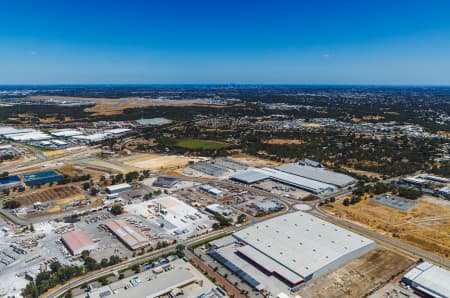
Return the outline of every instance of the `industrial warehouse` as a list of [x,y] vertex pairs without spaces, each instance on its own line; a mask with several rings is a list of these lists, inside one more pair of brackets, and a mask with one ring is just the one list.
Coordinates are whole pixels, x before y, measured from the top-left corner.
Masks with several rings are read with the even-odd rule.
[[427,262],[423,262],[418,265],[405,274],[404,278],[402,279],[402,283],[408,286],[425,295],[425,297],[450,297],[450,271],[441,268]]
[[275,169],[265,168],[259,169],[254,169],[241,173],[235,175],[231,177],[231,179],[242,183],[249,184],[253,184],[257,182],[263,181],[268,179],[299,188],[313,193],[318,194],[335,191],[338,188],[332,185],[306,178],[296,175],[283,172]]
[[[270,276],[282,281],[290,288],[294,288],[305,282],[332,270],[367,252],[376,247],[375,242],[317,218],[304,212],[298,211],[259,223],[233,234],[233,240],[222,246],[212,242],[213,249],[209,253],[209,255],[235,273],[255,289],[259,289],[268,283],[266,276]],[[265,274],[258,274],[262,280],[257,276],[255,268]],[[248,263],[253,267],[251,272],[244,269],[249,267]],[[228,245],[237,241],[238,245]]]
[[253,184],[267,180],[271,180],[295,187],[315,194],[319,194],[328,192],[332,192],[340,188],[356,183],[357,180],[347,175],[331,171],[326,169],[321,165],[312,161],[306,162],[301,160],[301,162],[282,165],[275,168],[256,168],[233,175],[230,179],[239,182],[247,184]]
[[70,252],[73,255],[77,255],[81,254],[81,252],[85,250],[89,251],[95,248],[95,244],[92,240],[85,232],[78,230],[79,231],[75,231],[69,232],[63,235],[61,240],[66,247]]
[[113,220],[105,224],[107,228],[115,235],[131,250],[137,250],[145,247],[149,245],[150,243],[146,237],[137,231],[133,228],[127,223],[123,220]]

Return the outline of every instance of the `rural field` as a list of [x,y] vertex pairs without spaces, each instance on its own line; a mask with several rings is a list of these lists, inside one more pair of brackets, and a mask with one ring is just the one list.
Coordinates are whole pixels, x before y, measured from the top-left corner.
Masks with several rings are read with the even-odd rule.
[[385,249],[375,249],[343,266],[308,283],[299,292],[301,297],[309,298],[322,297],[364,297],[372,291],[385,284],[387,280],[400,274],[414,264],[414,261],[401,255]]
[[346,219],[366,226],[389,237],[394,237],[400,241],[413,245],[445,258],[450,259],[450,209],[444,208],[440,204],[427,200],[421,199],[419,205],[415,208],[407,212],[402,212],[364,199],[360,202],[354,205],[344,206],[341,201],[322,206],[323,210],[336,216],[336,217]]
[[224,142],[209,140],[196,139],[188,138],[184,138],[176,141],[176,146],[179,147],[194,150],[213,150],[225,148],[229,147],[229,144],[228,144]]

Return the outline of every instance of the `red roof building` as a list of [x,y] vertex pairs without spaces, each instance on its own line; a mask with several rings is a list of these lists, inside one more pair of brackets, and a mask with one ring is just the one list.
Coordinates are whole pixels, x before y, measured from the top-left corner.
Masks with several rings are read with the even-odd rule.
[[78,230],[79,231],[75,231],[69,232],[67,233],[62,236],[62,241],[67,248],[71,253],[73,255],[79,255],[84,250],[91,250],[95,248],[95,245],[90,236],[85,233],[85,232]]

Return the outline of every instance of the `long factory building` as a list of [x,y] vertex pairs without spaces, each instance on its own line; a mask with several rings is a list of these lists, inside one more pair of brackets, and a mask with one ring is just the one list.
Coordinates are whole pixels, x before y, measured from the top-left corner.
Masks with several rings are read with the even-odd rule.
[[[297,211],[258,223],[233,234],[233,236],[239,244],[235,253],[244,260],[269,276],[277,277],[290,287],[294,288],[305,282],[332,270],[358,257],[376,247],[375,242],[371,240],[322,220],[305,212]],[[227,265],[231,268],[237,268],[236,272],[241,272],[244,280],[257,289],[261,282],[250,276],[245,275],[245,270],[241,270],[237,262],[231,264],[226,255],[222,255],[220,248],[211,250],[210,255],[218,261]]]
[[112,233],[113,233],[131,250],[137,250],[145,247],[149,245],[150,243],[147,238],[142,234],[129,225],[126,221],[122,220],[112,220],[105,224]]
[[343,187],[356,183],[357,180],[347,175],[331,171],[326,169],[322,166],[312,166],[303,162],[285,164],[275,168],[256,168],[233,175],[230,179],[247,184],[252,184],[266,180],[271,180],[296,187],[316,194],[320,194],[326,192],[331,192]]

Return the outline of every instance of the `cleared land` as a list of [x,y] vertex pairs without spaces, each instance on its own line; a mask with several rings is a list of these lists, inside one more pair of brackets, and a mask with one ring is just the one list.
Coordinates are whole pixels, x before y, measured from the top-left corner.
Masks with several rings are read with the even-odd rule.
[[82,166],[98,171],[102,171],[110,173],[126,173],[132,171],[137,170],[136,168],[131,166],[132,165],[126,165],[115,161],[97,158],[85,158],[83,159],[78,160],[74,163],[80,164]]
[[282,145],[293,145],[300,144],[304,143],[300,140],[296,139],[288,139],[272,138],[274,139],[269,139],[264,141],[265,144]]
[[228,158],[248,165],[254,167],[270,167],[279,166],[281,163],[266,159],[259,158],[254,156],[244,154],[240,154],[240,155],[233,156],[229,156]]
[[189,138],[185,138],[183,139],[177,140],[176,145],[178,147],[194,150],[214,150],[229,147],[229,144],[222,142],[210,140],[194,139]]
[[324,205],[322,209],[337,217],[346,219],[366,226],[389,237],[394,237],[401,241],[418,247],[445,258],[450,259],[450,208],[445,207],[441,204],[437,204],[433,203],[428,200],[421,200],[420,204],[415,208],[407,212],[402,212],[367,200],[363,200],[355,205],[344,206],[340,200],[332,204]]
[[134,154],[133,156],[121,158],[118,160],[128,166],[136,167],[142,169],[148,169],[154,171],[165,169],[181,167],[188,165],[189,161],[198,161],[198,158],[194,158],[177,155],[171,155],[149,154]]
[[52,201],[57,204],[65,204],[72,203],[76,201],[84,200],[85,196],[83,195],[81,190],[77,187],[73,185],[66,185],[68,186],[63,186],[41,190],[33,192],[29,192],[25,194],[18,196],[15,200],[19,201],[22,206],[27,206],[33,204],[37,202],[45,202]]
[[[113,115],[122,114],[125,109],[132,108],[142,108],[152,106],[171,106],[175,107],[192,106],[200,106],[209,105],[209,101],[206,99],[184,100],[156,99],[152,99],[136,97],[131,97],[114,99],[110,98],[88,98],[64,96],[52,96],[53,99],[58,100],[73,100],[94,102],[96,106],[89,107],[85,109],[86,112],[90,112],[94,115]],[[48,96],[28,96],[26,100],[44,100],[48,99]],[[47,117],[46,122],[57,122],[58,120]],[[222,105],[216,105],[212,107],[222,108]]]
[[302,297],[308,298],[319,297],[364,297],[372,291],[382,286],[393,277],[398,275],[410,267],[414,261],[396,253],[383,249],[376,249],[354,260],[338,269],[307,283],[305,287],[300,289],[298,294]]

